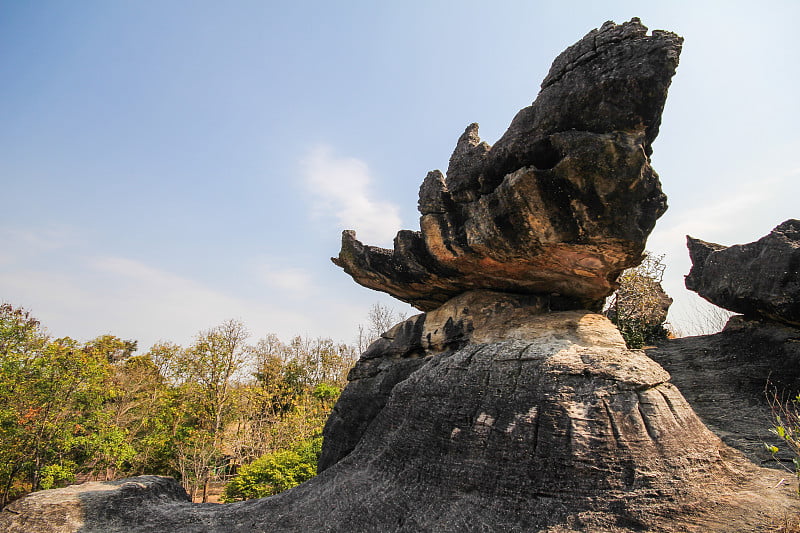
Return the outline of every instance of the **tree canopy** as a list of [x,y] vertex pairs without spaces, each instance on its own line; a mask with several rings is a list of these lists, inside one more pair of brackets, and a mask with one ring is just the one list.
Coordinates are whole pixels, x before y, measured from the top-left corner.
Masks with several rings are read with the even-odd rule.
[[[314,474],[316,467],[308,443],[318,446],[326,417],[338,397],[357,354],[356,348],[327,339],[296,337],[285,343],[270,334],[250,345],[250,334],[243,323],[231,319],[210,330],[199,332],[191,345],[184,347],[164,341],[141,355],[135,355],[136,342],[106,334],[85,343],[68,338],[51,338],[41,324],[25,310],[3,303],[0,309],[0,503],[4,504],[28,492],[91,479],[113,479],[142,474],[175,475],[195,499],[207,501],[211,484],[220,484],[255,461],[286,469],[284,480],[271,482],[272,490],[281,490]],[[246,490],[234,498],[248,497]]]

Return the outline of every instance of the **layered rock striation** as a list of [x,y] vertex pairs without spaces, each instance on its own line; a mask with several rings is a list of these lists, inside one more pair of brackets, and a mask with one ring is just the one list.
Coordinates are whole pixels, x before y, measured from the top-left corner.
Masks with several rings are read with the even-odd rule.
[[647,236],[666,208],[666,200],[649,159],[671,79],[677,66],[683,38],[658,30],[649,35],[637,18],[620,25],[607,23],[562,53],[553,64],[533,105],[520,111],[500,140],[492,146],[480,140],[477,123],[470,125],[459,139],[445,175],[434,170],[425,177],[419,193],[420,231],[399,231],[392,250],[363,245],[352,231],[344,231],[340,255],[332,260],[361,285],[388,293],[426,312],[467,290],[484,289],[553,296],[553,308],[598,308],[614,288],[619,272],[640,262]]
[[707,242],[687,236],[687,243],[693,267],[685,280],[686,287],[716,305],[752,318],[762,318],[800,327],[800,220],[790,219],[780,224],[767,235],[755,242],[727,247],[722,245]]
[[[721,332],[715,334],[671,339],[659,342],[657,348],[647,350],[647,355],[664,367],[671,374],[672,380],[705,424],[727,444],[741,451],[754,463],[782,470],[792,465],[792,457],[784,442],[770,431],[774,417],[769,397],[775,393],[781,398],[795,398],[800,391],[800,328],[762,319],[747,319],[742,316],[733,316]],[[765,443],[779,447],[778,460],[764,448]]]

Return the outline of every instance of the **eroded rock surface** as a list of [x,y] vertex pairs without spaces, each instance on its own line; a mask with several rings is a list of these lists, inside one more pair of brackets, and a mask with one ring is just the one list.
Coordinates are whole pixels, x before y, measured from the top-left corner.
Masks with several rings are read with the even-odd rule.
[[[159,476],[142,476],[118,481],[104,482],[90,482],[58,489],[35,492],[5,507],[0,515],[0,531],[7,533],[69,533],[81,531],[125,531],[133,520],[143,532],[147,526],[146,519],[152,506],[166,511],[173,504],[185,504],[191,501],[184,488],[172,478]],[[150,531],[160,531],[156,522]]]
[[[754,463],[781,469],[785,466],[791,467],[791,457],[784,443],[769,431],[773,418],[767,395],[776,392],[783,398],[795,397],[800,391],[800,329],[776,322],[733,316],[724,330],[715,334],[666,340],[646,353],[671,373],[672,380],[705,424],[727,444],[741,451]],[[764,443],[772,444],[783,450],[779,455],[784,464],[777,463],[771,454],[765,450]]]
[[468,290],[482,289],[559,296],[559,307],[597,309],[613,290],[619,272],[639,263],[647,236],[666,207],[666,200],[649,159],[671,79],[677,66],[683,39],[669,32],[655,31],[650,35],[638,19],[619,25],[608,23],[583,38],[556,58],[535,102],[519,112],[502,138],[492,147],[479,139],[477,123],[469,126],[457,142],[446,176],[438,171],[429,172],[419,191],[420,232],[403,230],[396,235],[393,251],[361,244],[352,231],[344,231],[340,255],[332,260],[362,285],[388,293],[422,310],[432,310],[452,297]]
[[[178,501],[138,504],[114,510],[95,504],[83,509],[81,532],[284,532],[307,531],[352,532],[462,532],[495,531],[524,532],[696,532],[767,531],[787,514],[800,512],[794,487],[780,481],[786,474],[754,466],[705,427],[669,379],[669,374],[641,351],[628,350],[617,330],[604,316],[584,311],[544,312],[537,298],[484,292],[461,294],[434,312],[409,319],[392,330],[359,361],[333,420],[326,429],[327,468],[316,478],[279,496],[227,505],[195,504]],[[0,514],[0,528],[13,527],[36,509],[24,503],[34,495],[19,502],[20,515]],[[347,433],[356,427],[360,433],[354,444]],[[76,531],[52,527],[39,531]],[[366,414],[352,413],[366,407]]]
[[779,225],[766,236],[752,243],[728,247],[687,237],[687,242],[693,267],[685,280],[686,287],[716,305],[752,318],[760,317],[800,327],[800,220],[790,219]]

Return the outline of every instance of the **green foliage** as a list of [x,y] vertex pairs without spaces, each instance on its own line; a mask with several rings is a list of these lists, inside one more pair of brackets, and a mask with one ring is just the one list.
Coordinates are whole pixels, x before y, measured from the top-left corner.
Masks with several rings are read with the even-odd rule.
[[270,453],[241,468],[238,473],[224,488],[223,501],[230,502],[269,496],[282,492],[312,478],[316,475],[316,467],[322,444],[322,436],[300,442],[290,449]]
[[32,490],[58,487],[78,479],[112,479],[142,474],[170,475],[178,478],[194,498],[207,500],[209,485],[225,481],[236,468],[260,457],[272,457],[270,464],[265,458],[260,466],[271,471],[270,490],[279,491],[313,476],[320,442],[311,438],[320,434],[331,408],[339,396],[355,357],[355,349],[326,339],[295,338],[285,344],[271,334],[254,345],[245,344],[249,334],[240,322],[230,320],[208,331],[201,332],[188,348],[161,342],[142,355],[133,355],[137,343],[106,334],[83,344],[70,338],[52,339],[28,312],[3,303],[0,307],[0,506]]
[[341,393],[341,389],[339,387],[325,383],[319,383],[314,389],[312,395],[317,399],[323,402],[331,402],[335,401],[339,397]]
[[661,340],[668,338],[669,332],[662,324],[648,324],[639,320],[633,319],[623,319],[611,318],[612,322],[617,326],[625,341],[627,346],[632,349],[641,349],[642,347],[656,343]]
[[634,268],[626,270],[619,278],[619,287],[611,298],[605,313],[618,328],[630,349],[638,349],[667,338],[670,332],[664,327],[669,306],[672,301],[662,289],[661,283],[666,266],[663,262],[663,255],[657,256],[648,253],[640,265]]
[[120,464],[133,455],[132,449],[123,443],[125,431],[114,424],[106,409],[117,393],[111,382],[113,354],[122,346],[130,347],[132,343],[107,336],[84,344],[69,338],[50,339],[28,312],[3,304],[0,308],[0,447],[0,503],[4,503],[23,490],[36,490],[60,485],[73,480],[77,474],[97,472]]
[[75,464],[70,465],[47,465],[41,469],[40,486],[41,489],[49,489],[66,482],[72,482],[75,478],[75,472],[74,474]]
[[[782,441],[792,456],[793,473],[800,479],[800,393],[787,401],[783,401],[776,390],[769,391],[768,386],[767,397],[772,409],[773,421],[770,431]],[[777,455],[781,450],[776,446],[765,443],[765,447],[779,463],[783,464]],[[800,496],[800,484],[797,491]]]

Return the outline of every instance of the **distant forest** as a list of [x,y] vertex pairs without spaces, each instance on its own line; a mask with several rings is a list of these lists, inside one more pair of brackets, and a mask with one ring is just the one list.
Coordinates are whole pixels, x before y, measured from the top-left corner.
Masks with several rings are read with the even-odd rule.
[[89,480],[110,480],[144,474],[170,475],[179,480],[195,501],[209,501],[211,487],[225,486],[223,502],[277,493],[315,475],[323,425],[345,384],[347,373],[366,345],[402,317],[377,303],[369,312],[369,326],[360,326],[356,345],[336,343],[330,339],[295,337],[286,343],[271,334],[249,345],[250,334],[242,322],[231,320],[197,334],[193,343],[185,347],[167,342],[154,345],[145,354],[135,355],[137,342],[106,334],[87,342],[50,337],[40,322],[24,309],[5,304],[0,305],[0,507],[29,492]]

